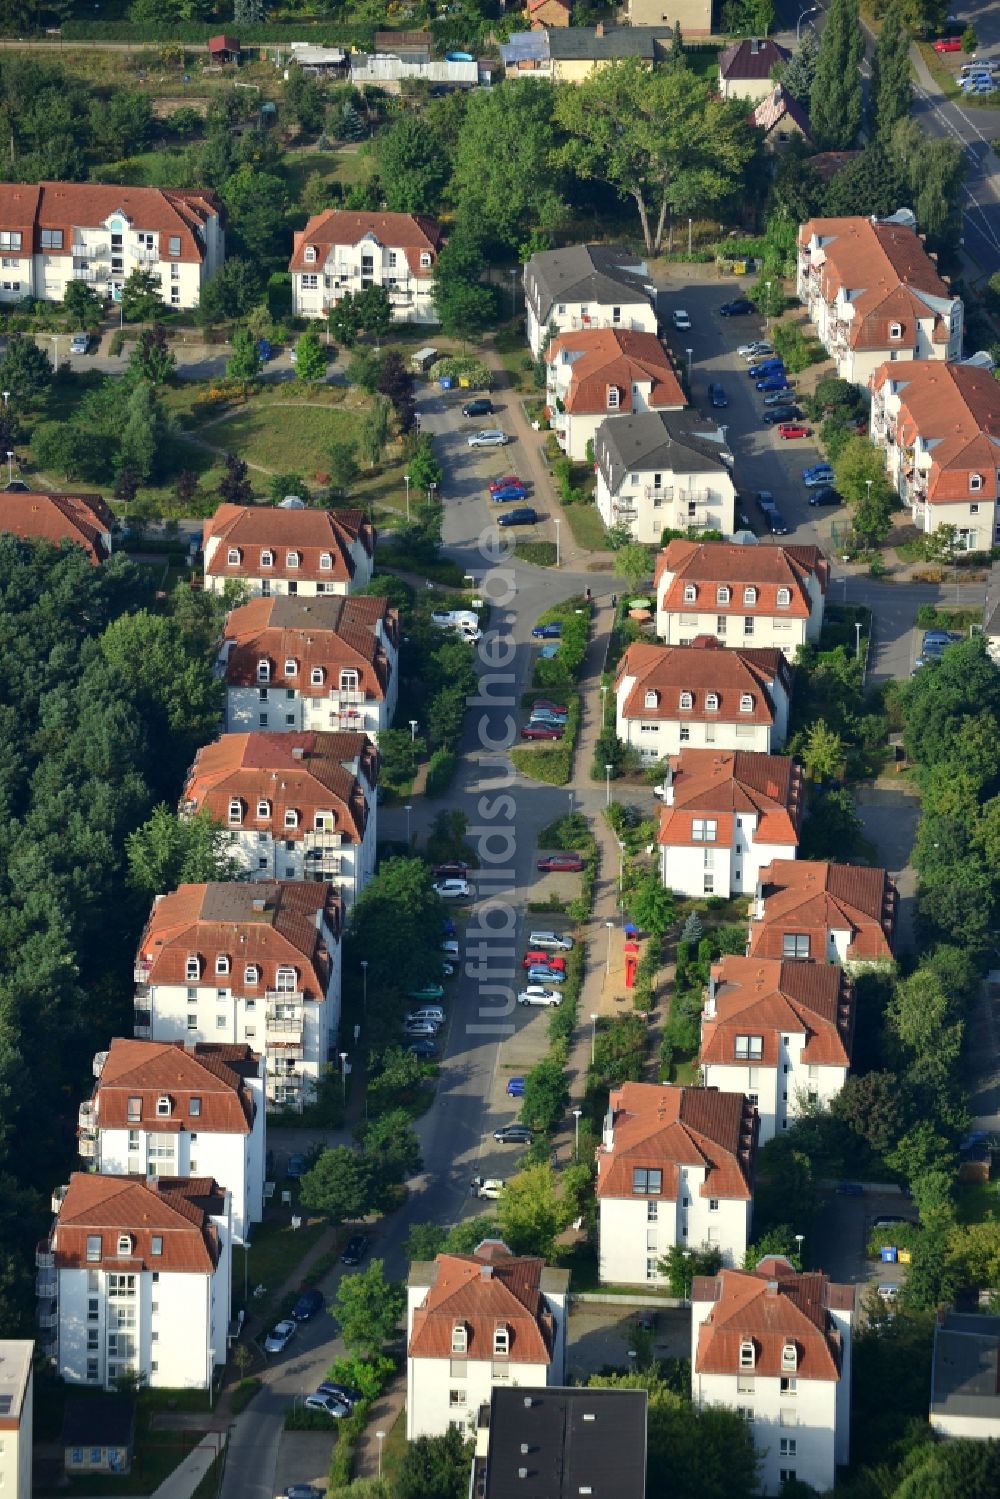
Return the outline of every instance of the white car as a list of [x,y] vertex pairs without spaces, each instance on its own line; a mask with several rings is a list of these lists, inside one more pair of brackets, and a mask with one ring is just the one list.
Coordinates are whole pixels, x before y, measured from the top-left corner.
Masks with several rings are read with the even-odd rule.
[[473,889],[467,880],[458,878],[438,880],[433,886],[434,892],[444,899],[459,899],[470,898]]
[[483,429],[467,437],[467,444],[470,448],[481,447],[497,447],[506,445],[509,439],[502,430],[494,429]]
[[439,949],[449,957],[457,960],[460,956],[459,942],[455,939],[444,939]]
[[297,1323],[292,1320],[284,1320],[279,1322],[267,1336],[264,1345],[265,1354],[276,1354],[283,1351],[297,1330]]
[[774,351],[773,346],[765,340],[757,340],[737,347],[737,354],[745,360],[751,362],[760,357],[772,355]]
[[501,1195],[505,1185],[503,1179],[491,1178],[484,1178],[478,1176],[472,1179],[471,1190],[473,1195],[482,1199],[497,1200]]
[[436,609],[431,612],[431,623],[438,627],[460,629],[466,627],[473,629],[478,629],[479,622],[478,615],[472,610],[452,610]]
[[556,951],[570,951],[574,946],[574,939],[569,936],[546,930],[536,930],[530,932],[527,945],[529,949],[544,949]]
[[690,317],[686,310],[682,309],[675,309],[672,314],[672,317],[675,328],[682,331],[690,330],[692,326]]
[[517,995],[517,1002],[522,1005],[543,1006],[559,1006],[562,1002],[562,995],[556,990],[540,985],[530,985]]

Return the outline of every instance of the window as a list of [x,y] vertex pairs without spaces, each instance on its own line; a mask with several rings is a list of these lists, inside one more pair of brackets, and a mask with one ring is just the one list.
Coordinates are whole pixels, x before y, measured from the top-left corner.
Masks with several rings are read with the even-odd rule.
[[779,1414],[779,1423],[781,1427],[793,1428],[797,1426],[798,1422],[798,1411],[794,1408],[781,1408]]
[[192,955],[187,957],[185,977],[187,981],[195,981],[199,979],[201,970],[200,963],[200,959],[196,956]]
[[60,229],[43,229],[40,231],[41,237],[41,246],[42,250],[61,250],[63,247],[63,231]]
[[192,1096],[189,1101],[189,1113],[191,1117],[200,1117],[201,1113],[202,1100],[200,1096]]
[[706,694],[705,706],[707,711],[715,712],[718,711],[719,705],[718,695],[715,692]]
[[265,684],[269,682],[270,678],[270,664],[267,659],[262,658],[258,660],[257,671],[257,678],[258,684]]
[[21,284],[19,280],[4,280],[2,283],[2,289],[5,290],[20,293],[21,289]]
[[777,590],[777,598],[776,600],[778,608],[786,608],[790,607],[791,598],[789,589],[782,587]]
[[218,954],[216,958],[215,967],[215,972],[217,976],[226,975],[230,973],[230,959],[228,955],[222,954]]
[[510,1330],[506,1324],[499,1324],[494,1328],[493,1352],[494,1356],[508,1356],[510,1349]]
[[754,618],[751,616],[744,616],[743,631],[745,637],[752,636],[754,632]]
[[322,686],[324,681],[325,673],[323,667],[312,667],[310,679],[312,686]]
[[974,492],[982,490],[983,485],[983,477],[979,474],[971,474],[969,480],[969,489]]
[[660,694],[655,690],[646,690],[644,701],[645,708],[657,708]]
[[793,1376],[780,1376],[780,1394],[788,1396],[795,1396],[797,1393],[797,1378]]
[[296,986],[296,976],[294,968],[287,966],[282,966],[277,969],[276,982],[276,988],[278,992],[287,993],[294,993]]
[[679,708],[683,711],[689,711],[693,709],[693,697],[690,691],[682,691],[679,700]]
[[286,678],[295,676],[297,673],[297,663],[293,658],[287,658],[284,663],[284,674]]
[[647,1204],[647,1222],[656,1222],[658,1218],[658,1203],[655,1201],[649,1201]]
[[740,697],[740,712],[752,712],[754,704],[753,695],[748,693],[743,693]]
[[270,816],[270,803],[266,800],[258,800],[256,811],[256,816],[258,820],[268,820]]
[[163,1250],[163,1239],[161,1235],[153,1235],[151,1238],[151,1256],[162,1256]]
[[699,842],[715,842],[717,834],[717,820],[709,819],[693,818],[692,823],[692,840]]
[[731,590],[726,586],[719,586],[717,589],[717,604],[729,604],[731,597]]
[[783,1437],[779,1437],[779,1456],[784,1457],[795,1457],[797,1452],[797,1441],[795,1438]]
[[427,268],[431,266],[431,256],[429,252],[421,252],[420,259],[420,266],[423,268]]
[[142,1101],[141,1096],[129,1096],[127,1103],[127,1122],[139,1122],[142,1117]]
[[179,256],[181,252],[181,241],[180,236],[168,236],[168,254],[171,256]]
[[749,1339],[745,1339],[740,1342],[739,1363],[740,1369],[751,1369],[755,1367],[755,1351],[753,1342]]
[[273,552],[269,550],[262,550],[260,557],[260,563],[261,567],[273,567]]
[[978,503],[974,504],[970,504],[969,511],[970,509],[970,515],[979,513],[980,507]]
[[684,743],[690,741],[690,725],[684,723],[680,725],[679,734],[679,742]]
[[738,1374],[737,1379],[737,1393],[744,1394],[755,1394],[755,1377],[752,1375]]
[[468,1329],[464,1323],[457,1323],[453,1325],[451,1351],[454,1353],[463,1353],[467,1352]]
[[783,1484],[787,1482],[793,1484],[796,1480],[796,1470],[788,1469],[779,1469],[779,1481]]
[[889,324],[889,335],[890,339],[899,340],[902,336],[902,325],[897,322]]
[[242,823],[242,804],[240,798],[231,798],[229,802],[228,815],[228,820],[231,825],[238,825]]
[[449,1391],[449,1403],[450,1407],[464,1407],[466,1403],[466,1391],[458,1389],[453,1389]]
[[655,1256],[647,1256],[646,1261],[646,1281],[656,1281],[658,1277],[658,1258]]
[[297,828],[299,820],[299,815],[297,810],[293,809],[286,809],[284,816],[284,828],[291,829]]
[[227,1027],[227,1017],[223,1014],[218,1014],[216,1018],[216,1024],[217,1030],[225,1030]]
[[289,551],[286,555],[286,564],[288,568],[298,568],[301,558],[297,551]]
[[163,1118],[170,1117],[172,1109],[170,1097],[162,1094],[157,1100],[156,1109],[156,1114],[158,1118]]
[[797,1348],[794,1342],[788,1341],[782,1346],[781,1363],[781,1368],[783,1372],[795,1372],[797,1369]]
[[762,1037],[758,1036],[738,1034],[735,1039],[735,1057],[739,1060],[762,1060]]
[[198,1028],[197,1015],[189,1013],[186,1018],[186,1027],[188,1032],[197,1032]]
[[615,386],[607,386],[607,410],[615,411],[619,409],[620,395],[618,388]]
[[694,584],[685,584],[683,598],[686,603],[691,602],[695,602],[697,597],[697,590]]
[[745,586],[743,592],[743,602],[745,606],[752,606],[756,603],[757,597],[757,589],[753,586]]
[[259,982],[259,968],[255,965],[251,964],[245,966],[244,977],[244,984],[250,986],[256,986]]
[[810,957],[810,939],[808,934],[786,933],[783,936],[783,957],[805,959]]
[[20,250],[22,246],[22,235],[20,231],[0,231],[0,249],[8,250]]
[[646,1168],[634,1167],[632,1174],[632,1189],[634,1194],[643,1195],[647,1194],[658,1195],[662,1189],[662,1170],[658,1168]]
[[719,1212],[719,1199],[713,1198],[709,1198],[709,1212]]
[[317,259],[316,248],[313,246],[306,246],[304,253],[304,261],[308,264],[315,264]]
[[88,1262],[100,1262],[102,1255],[102,1240],[101,1235],[87,1235],[86,1257]]
[[227,553],[227,563],[234,566],[240,563],[241,557],[239,549],[234,547],[230,547]]

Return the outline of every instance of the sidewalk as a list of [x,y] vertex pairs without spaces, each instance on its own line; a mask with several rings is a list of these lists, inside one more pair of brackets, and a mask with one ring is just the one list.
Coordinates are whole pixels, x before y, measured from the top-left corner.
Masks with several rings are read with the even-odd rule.
[[226,1431],[209,1433],[154,1492],[152,1499],[190,1499],[218,1456],[223,1452],[227,1439]]

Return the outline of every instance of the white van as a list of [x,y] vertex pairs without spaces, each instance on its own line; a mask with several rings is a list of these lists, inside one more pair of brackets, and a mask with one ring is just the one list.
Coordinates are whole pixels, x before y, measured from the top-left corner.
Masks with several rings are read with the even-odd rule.
[[1000,62],[987,59],[979,61],[975,60],[961,65],[958,76],[960,82],[968,77],[982,74],[988,76],[995,77],[1000,68]]

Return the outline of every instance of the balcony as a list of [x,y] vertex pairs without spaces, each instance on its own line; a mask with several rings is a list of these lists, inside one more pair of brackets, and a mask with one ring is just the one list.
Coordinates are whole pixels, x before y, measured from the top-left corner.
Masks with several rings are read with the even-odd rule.
[[141,265],[149,265],[158,263],[160,258],[158,250],[143,248],[134,250],[132,258]]
[[54,1215],[58,1215],[61,1209],[62,1203],[69,1190],[68,1183],[55,1189],[52,1194],[51,1201],[51,1210]]
[[269,1072],[276,1076],[282,1076],[296,1071],[290,1064],[304,1061],[304,1047],[300,1041],[282,1042],[268,1039],[266,1043],[266,1053]]
[[136,962],[133,971],[133,976],[134,982],[138,984],[148,982],[152,963],[140,960]]
[[330,688],[330,700],[341,708],[346,708],[363,706],[366,699],[365,691],[353,689]]
[[147,1040],[152,1039],[151,1032],[151,1026],[148,1024],[135,1024],[133,1028],[133,1037],[136,1039],[142,1039]]
[[37,1269],[53,1269],[55,1264],[55,1252],[50,1248],[47,1240],[43,1240],[36,1246],[35,1257],[35,1264]]
[[53,1299],[48,1299],[38,1306],[37,1323],[42,1330],[54,1330],[58,1328],[59,1322],[58,1303]]
[[88,1160],[96,1158],[97,1148],[97,1141],[95,1135],[81,1134],[78,1141],[78,1152],[81,1158]]
[[651,500],[655,503],[662,503],[673,500],[676,492],[673,486],[654,486],[650,485],[644,487],[643,494],[646,499]]
[[36,1297],[40,1299],[55,1299],[57,1295],[58,1283],[56,1270],[52,1268],[41,1271],[36,1275],[35,1290]]
[[78,1126],[82,1129],[92,1129],[96,1128],[97,1114],[96,1106],[92,1099],[79,1104],[78,1115]]

